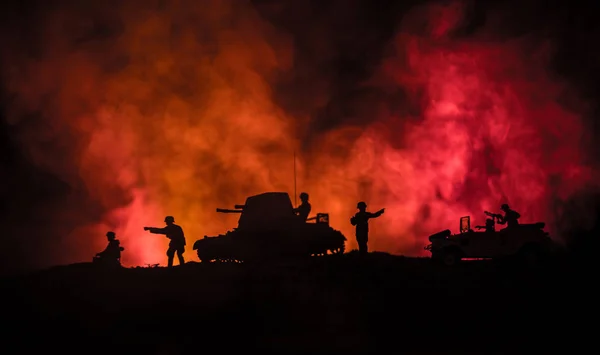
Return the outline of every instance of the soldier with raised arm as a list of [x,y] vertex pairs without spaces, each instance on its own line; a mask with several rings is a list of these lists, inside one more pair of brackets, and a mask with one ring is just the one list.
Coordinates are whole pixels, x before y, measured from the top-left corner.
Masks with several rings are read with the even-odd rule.
[[170,240],[169,247],[167,251],[168,261],[168,267],[172,267],[175,253],[177,253],[179,265],[183,265],[185,262],[183,254],[185,250],[186,241],[183,230],[180,226],[175,224],[174,216],[167,216],[164,221],[166,226],[162,228],[152,227],[144,227],[144,230],[154,234],[162,234],[166,236]]
[[360,255],[366,255],[368,252],[368,232],[369,234],[368,220],[372,218],[376,218],[380,216],[385,212],[385,208],[382,209],[374,213],[366,211],[367,205],[366,203],[361,201],[357,205],[358,211],[350,220],[351,224],[356,227],[356,239],[358,243]]
[[311,211],[311,206],[309,202],[308,203],[309,197],[308,193],[302,192],[299,197],[300,197],[301,203],[298,207],[294,209],[294,213],[296,213],[302,220],[303,221],[307,221],[309,215]]

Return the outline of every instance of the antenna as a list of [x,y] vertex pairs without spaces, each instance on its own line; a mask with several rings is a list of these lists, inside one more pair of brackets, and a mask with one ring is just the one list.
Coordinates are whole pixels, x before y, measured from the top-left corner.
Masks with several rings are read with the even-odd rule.
[[297,187],[296,180],[296,154],[294,150],[294,152],[294,188],[294,206],[297,206],[297,196],[296,185]]

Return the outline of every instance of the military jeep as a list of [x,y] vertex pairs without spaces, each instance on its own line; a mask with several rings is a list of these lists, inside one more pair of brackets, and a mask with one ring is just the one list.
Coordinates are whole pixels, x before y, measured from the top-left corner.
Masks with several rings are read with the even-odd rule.
[[[449,266],[455,265],[464,259],[500,259],[516,257],[530,264],[539,262],[556,248],[548,233],[544,231],[545,223],[541,222],[530,224],[522,224],[496,231],[488,218],[486,231],[475,231],[471,229],[470,216],[460,217],[460,232],[456,235],[447,229],[427,237],[431,243],[424,248],[431,252],[431,259]],[[496,216],[487,213],[490,217]],[[485,227],[477,227],[482,229]]]

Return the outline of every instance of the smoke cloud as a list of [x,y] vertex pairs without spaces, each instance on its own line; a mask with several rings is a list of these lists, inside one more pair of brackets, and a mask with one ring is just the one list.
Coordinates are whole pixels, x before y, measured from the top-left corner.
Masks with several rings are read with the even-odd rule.
[[[214,209],[244,202],[246,196],[268,191],[294,192],[293,157],[297,154],[298,190],[310,193],[313,212],[330,212],[332,226],[345,232],[350,249],[356,247],[350,219],[358,201],[365,200],[371,209],[387,208],[384,216],[372,222],[370,243],[375,250],[421,256],[428,235],[445,228],[457,229],[459,217],[470,214],[475,224],[483,223],[482,210],[498,210],[501,203],[508,203],[522,214],[524,222],[545,221],[558,238],[562,213],[558,205],[592,186],[597,171],[588,160],[585,109],[568,83],[551,72],[551,62],[556,50],[553,43],[533,34],[497,37],[492,16],[486,26],[474,26],[472,9],[465,2],[431,3],[397,10],[377,32],[360,21],[365,11],[358,2],[348,2],[332,25],[309,3],[279,4],[218,0],[199,1],[168,1],[78,3],[66,1],[40,5],[30,19],[36,22],[34,29],[12,23],[23,32],[2,38],[13,49],[2,54],[4,91],[8,94],[6,121],[26,160],[63,183],[65,193],[44,208],[44,229],[38,245],[46,248],[39,264],[88,260],[106,245],[104,232],[114,229],[125,247],[124,264],[165,263],[167,239],[142,232],[145,225],[160,226],[165,215],[172,215],[185,229],[188,241],[187,260],[197,260],[190,246],[201,236],[218,234],[236,225],[236,217],[216,215]],[[314,25],[300,25],[300,18],[311,18]],[[335,4],[321,10],[326,13],[341,7]]]

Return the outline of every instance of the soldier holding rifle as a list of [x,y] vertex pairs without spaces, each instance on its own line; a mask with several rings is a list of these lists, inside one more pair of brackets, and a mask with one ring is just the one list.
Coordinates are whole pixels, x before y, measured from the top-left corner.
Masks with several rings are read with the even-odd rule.
[[485,214],[493,218],[497,219],[498,223],[503,225],[507,223],[507,228],[511,228],[518,227],[519,223],[518,220],[520,217],[519,213],[511,209],[508,204],[502,204],[500,209],[504,212],[504,216],[500,214],[494,214],[487,211],[484,211]]

